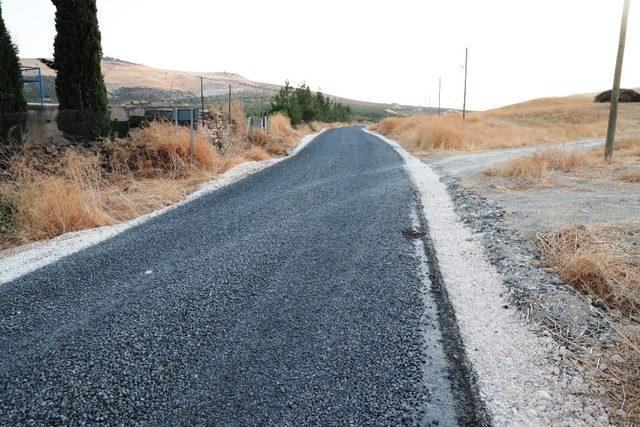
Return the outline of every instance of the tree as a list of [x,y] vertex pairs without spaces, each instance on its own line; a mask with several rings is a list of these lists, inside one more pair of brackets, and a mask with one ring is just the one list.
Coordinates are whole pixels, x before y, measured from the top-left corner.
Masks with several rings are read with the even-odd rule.
[[22,78],[18,56],[17,49],[13,44],[4,22],[0,4],[0,120],[0,139],[4,139],[8,137],[12,139],[19,139],[23,127],[26,119],[26,110],[27,106],[22,93]]
[[97,17],[96,0],[51,0],[56,7],[55,24],[57,33],[55,38],[53,68],[57,71],[56,90],[59,102],[59,110],[57,119],[58,127],[66,135],[74,139],[95,139],[108,133],[110,115],[107,103],[107,94],[101,69],[100,62],[102,57],[101,40]]
[[271,104],[271,113],[279,112],[283,112],[288,115],[292,124],[296,125],[302,122],[310,122],[316,120],[328,122],[335,121],[349,121],[352,113],[351,108],[340,103],[332,101],[320,92],[313,94],[308,86],[304,83],[297,88],[293,89],[287,80],[285,86],[281,88]]

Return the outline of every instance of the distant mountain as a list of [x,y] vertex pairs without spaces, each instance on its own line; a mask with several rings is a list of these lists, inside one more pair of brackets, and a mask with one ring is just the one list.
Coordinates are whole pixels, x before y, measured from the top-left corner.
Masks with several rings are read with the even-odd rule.
[[[252,81],[235,73],[221,72],[190,72],[160,69],[108,57],[103,57],[101,65],[111,104],[132,103],[159,104],[199,102],[200,92],[200,76],[203,76],[203,91],[207,102],[223,99],[227,94],[231,84],[233,96],[242,99],[248,109],[258,111],[267,109],[270,102],[281,86],[272,84]],[[399,115],[420,113],[421,107],[401,106],[394,104],[375,103],[330,96],[334,99],[351,106],[357,117],[375,119],[389,115]],[[37,58],[22,58],[21,63],[26,66],[40,67],[45,85],[45,96],[49,102],[55,102],[55,72]],[[38,88],[34,85],[25,86],[25,91],[29,101],[36,101]]]

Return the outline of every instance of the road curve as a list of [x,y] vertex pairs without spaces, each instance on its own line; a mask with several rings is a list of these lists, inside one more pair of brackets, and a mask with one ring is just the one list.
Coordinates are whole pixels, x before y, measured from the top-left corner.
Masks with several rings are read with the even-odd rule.
[[385,143],[355,126],[326,131],[296,156],[171,211],[111,239],[1,286],[0,296],[0,425],[97,423],[277,425],[324,424],[466,424],[470,419],[468,403],[459,396],[449,379],[457,374],[443,349],[437,303],[424,283],[424,268],[411,233],[415,196],[399,155]]

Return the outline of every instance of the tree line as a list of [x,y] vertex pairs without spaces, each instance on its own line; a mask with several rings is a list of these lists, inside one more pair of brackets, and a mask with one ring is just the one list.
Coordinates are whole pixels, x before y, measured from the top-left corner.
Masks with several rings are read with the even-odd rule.
[[[106,135],[109,130],[110,118],[106,90],[100,64],[102,56],[101,37],[98,24],[96,0],[51,0],[56,8],[55,17],[56,36],[54,42],[54,61],[41,60],[48,66],[56,71],[55,87],[59,103],[57,122],[58,128],[71,139],[91,139]],[[22,91],[22,78],[17,49],[12,42],[4,23],[0,4],[0,74],[0,113],[4,119],[0,124],[0,137],[6,136],[9,131],[21,128],[20,121],[24,122],[24,114],[19,114],[26,112],[26,104]]]
[[284,113],[289,117],[292,124],[296,125],[302,122],[321,121],[325,122],[348,121],[351,119],[352,111],[350,107],[338,102],[332,100],[319,91],[314,94],[305,83],[294,89],[287,80],[285,86],[281,88],[271,104],[271,113],[280,112]]

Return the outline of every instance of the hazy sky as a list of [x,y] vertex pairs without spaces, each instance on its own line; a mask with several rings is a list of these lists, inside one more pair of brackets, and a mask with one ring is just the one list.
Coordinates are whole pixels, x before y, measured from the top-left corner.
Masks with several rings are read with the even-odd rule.
[[[250,79],[274,83],[306,81],[312,88],[336,95],[365,100],[425,105],[430,92],[433,106],[437,104],[437,76],[443,77],[442,105],[460,107],[462,102],[464,47],[469,46],[469,105],[471,109],[484,109],[538,97],[598,91],[611,87],[623,0],[457,0],[437,1],[379,0],[268,1],[238,0],[216,1],[194,0],[97,0],[104,55],[157,67],[193,71],[226,71],[239,73]],[[4,19],[23,57],[51,56],[54,33],[54,8],[49,0],[2,0]],[[640,86],[640,3],[632,1],[622,86]]]

